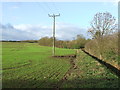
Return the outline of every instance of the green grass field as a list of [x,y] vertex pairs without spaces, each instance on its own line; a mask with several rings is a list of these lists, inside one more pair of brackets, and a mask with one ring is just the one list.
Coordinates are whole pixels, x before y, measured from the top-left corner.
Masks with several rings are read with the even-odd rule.
[[[39,45],[31,43],[14,43],[8,42],[10,43],[3,43],[2,46],[2,58],[3,78],[3,88],[12,87],[30,87],[28,88],[35,87],[50,87],[50,84],[54,83],[60,80],[66,72],[70,66],[69,59],[63,59],[53,58],[52,55],[52,51],[51,53],[52,48],[50,47],[39,46]],[[56,48],[56,55],[65,55],[74,54],[75,52],[75,50],[66,49],[62,49]]]
[[[58,58],[52,57],[52,47],[40,46],[36,43],[28,43],[8,42],[3,42],[2,45],[2,73],[3,71],[2,78],[3,88],[53,88],[54,85],[65,88],[88,88],[101,87],[106,88],[104,87],[113,88],[118,87],[118,77],[109,71],[107,68],[100,64],[92,58],[80,50],[79,51],[75,60],[74,58],[74,62],[77,67],[76,69],[72,68],[71,69],[72,65],[70,62],[71,59],[69,58]],[[68,49],[56,48],[56,55],[71,55],[76,53],[76,50],[70,49]],[[61,79],[66,76],[67,79]],[[69,69],[69,73],[68,71]]]

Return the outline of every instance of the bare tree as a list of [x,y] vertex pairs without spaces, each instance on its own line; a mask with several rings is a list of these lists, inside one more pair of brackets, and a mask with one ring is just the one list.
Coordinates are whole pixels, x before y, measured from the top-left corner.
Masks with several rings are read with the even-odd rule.
[[89,34],[91,34],[93,38],[97,38],[102,37],[105,35],[107,35],[113,33],[116,29],[117,31],[117,26],[115,17],[114,17],[108,12],[104,12],[106,13],[96,13],[91,23],[91,28],[87,31],[91,33]]
[[114,17],[108,12],[104,12],[106,13],[96,13],[91,23],[91,27],[88,31],[92,36],[94,40],[95,38],[95,40],[97,44],[100,55],[100,59],[102,59],[102,52],[104,48],[104,41],[103,40],[104,36],[109,35],[116,31],[117,30],[117,26],[115,17]]

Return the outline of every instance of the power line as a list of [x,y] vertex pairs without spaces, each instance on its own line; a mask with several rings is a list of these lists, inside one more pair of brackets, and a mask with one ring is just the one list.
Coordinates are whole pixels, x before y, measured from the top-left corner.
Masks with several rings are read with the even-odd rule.
[[49,3],[43,2],[40,3],[42,4],[38,3],[37,2],[38,6],[40,6],[40,7],[44,13],[46,10],[46,13],[55,13],[56,10],[56,13],[60,13],[59,10],[55,4],[55,2],[51,1],[51,4],[54,9],[54,10],[49,7],[51,6],[47,4]]
[[53,13],[54,13],[52,9],[51,9],[47,3],[48,2],[44,3],[46,2],[43,2],[52,14]]
[[52,2],[52,4],[55,8],[58,13],[59,13],[59,10],[55,4],[55,2]]
[[38,7],[39,5],[43,12],[47,11],[46,12],[47,14],[49,12],[49,10],[45,8],[42,4],[38,3],[37,2]]
[[[53,9],[50,8],[50,5],[48,6],[48,3],[45,2],[41,2],[41,4],[40,3],[37,4],[39,5],[43,12],[45,12],[46,11],[46,13],[55,13],[53,10]],[[57,12],[56,13],[60,13],[61,11],[60,9],[59,10],[55,2],[51,1],[51,4],[55,11],[56,10]],[[60,19],[58,19],[60,22],[65,22],[65,19],[62,17]],[[60,8],[60,7],[59,7]],[[63,14],[63,13],[62,13]],[[57,23],[56,23],[57,24]]]
[[[58,13],[62,12],[60,11],[60,7],[58,8],[55,2],[56,1],[51,0],[53,7],[56,7],[54,8],[57,12]],[[61,22],[65,20],[61,17],[60,20]]]

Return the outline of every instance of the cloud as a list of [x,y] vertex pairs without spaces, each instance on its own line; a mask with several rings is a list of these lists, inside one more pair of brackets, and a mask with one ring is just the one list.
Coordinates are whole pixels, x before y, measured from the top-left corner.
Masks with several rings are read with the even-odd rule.
[[111,3],[113,3],[113,6],[118,6],[118,3],[120,0],[115,0]]
[[104,0],[103,4],[106,6],[109,5],[110,2],[112,5],[112,7],[118,7],[118,3],[120,0],[115,0],[107,1],[109,0]]
[[18,7],[20,6],[14,6],[11,8],[16,9],[20,8]]
[[71,24],[65,23],[58,23],[56,26],[57,30],[56,31],[57,35],[56,33],[57,38],[63,39],[64,41],[64,39],[67,40],[71,40],[77,36],[78,34],[82,34],[87,37],[87,29],[76,26]]
[[13,25],[8,24],[6,25],[0,25],[0,29],[2,29],[2,40],[26,40],[37,39],[33,33],[31,33],[17,29],[12,26]]
[[[37,25],[23,24],[15,25],[11,25],[9,24],[3,25],[1,23],[0,27],[2,30],[2,40],[37,40],[41,38],[42,37],[46,37],[44,36],[51,37],[52,37],[52,28],[51,26]],[[83,34],[84,36],[88,37],[86,33],[87,31],[87,29],[84,29],[74,25],[66,23],[57,23],[56,26],[56,38],[62,40],[71,40],[79,34]]]

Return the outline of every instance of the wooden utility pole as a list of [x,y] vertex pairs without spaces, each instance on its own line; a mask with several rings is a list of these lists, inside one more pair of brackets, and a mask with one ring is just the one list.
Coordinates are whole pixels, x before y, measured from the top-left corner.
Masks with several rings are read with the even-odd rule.
[[53,17],[53,48],[52,53],[53,51],[53,56],[55,56],[55,18],[58,16],[60,16],[60,14],[58,15],[54,15],[56,14],[50,15],[48,14],[49,17]]

